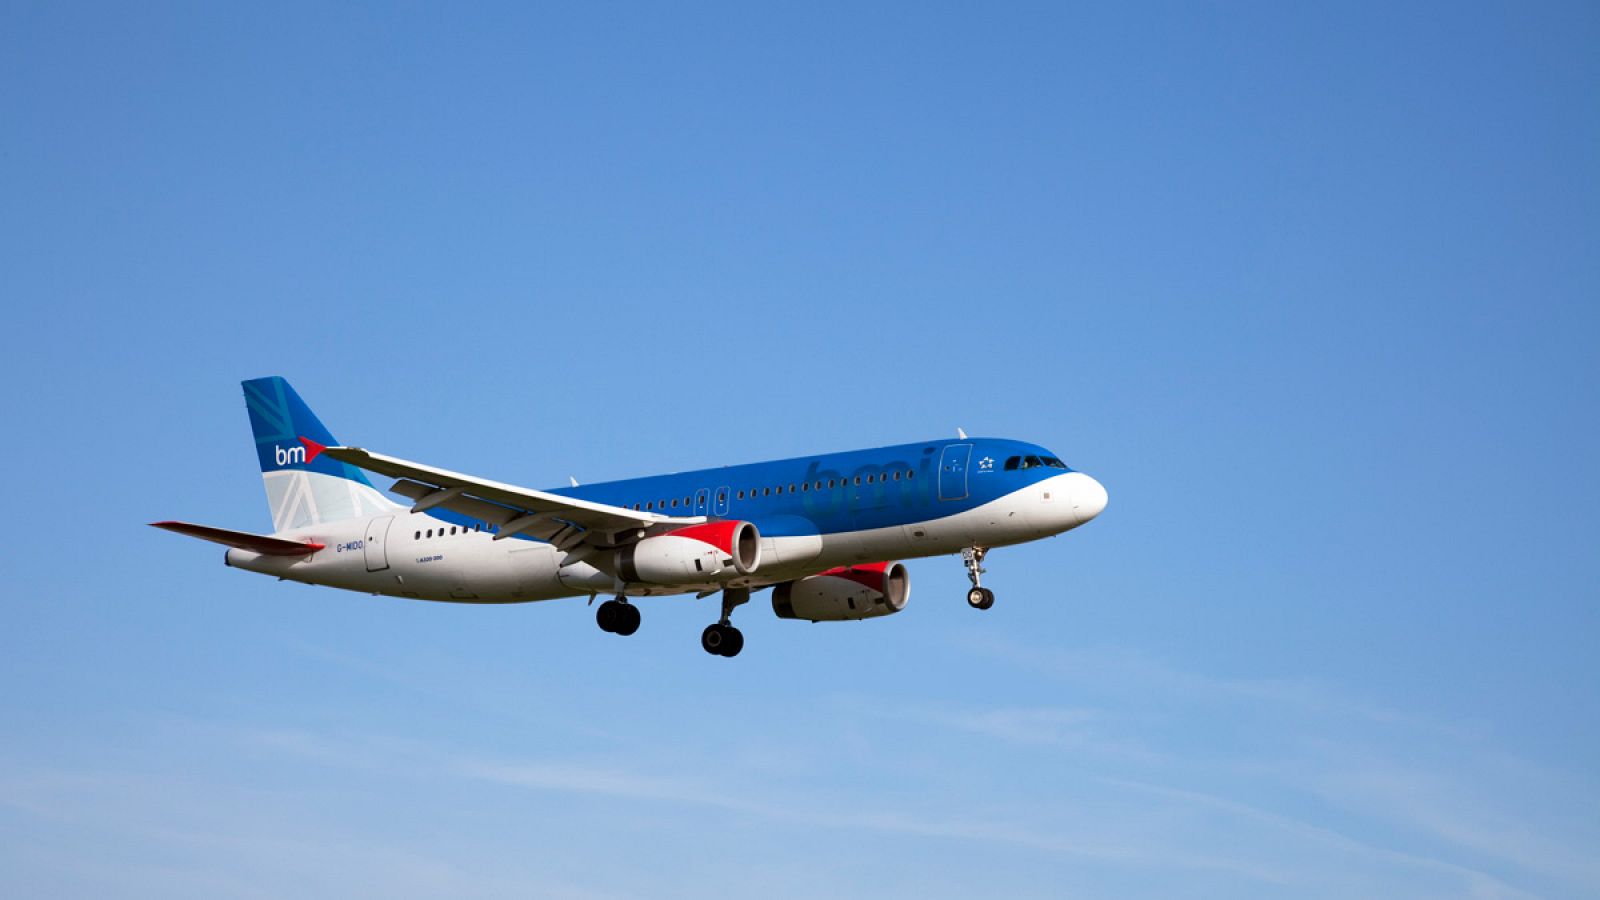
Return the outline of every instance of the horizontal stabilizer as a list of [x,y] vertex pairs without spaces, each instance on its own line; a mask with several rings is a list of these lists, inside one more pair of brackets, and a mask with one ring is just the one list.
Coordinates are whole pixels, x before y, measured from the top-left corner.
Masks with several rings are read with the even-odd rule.
[[307,555],[325,548],[324,544],[298,541],[177,521],[149,523],[154,527],[232,547],[272,556],[298,556]]

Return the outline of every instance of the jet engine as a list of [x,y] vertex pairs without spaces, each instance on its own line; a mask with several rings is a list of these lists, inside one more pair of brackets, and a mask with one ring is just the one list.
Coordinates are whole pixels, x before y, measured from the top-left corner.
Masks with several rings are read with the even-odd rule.
[[646,538],[615,552],[616,573],[626,581],[667,585],[694,584],[723,581],[755,572],[759,565],[761,556],[761,539],[757,527],[748,521],[722,521],[689,526]]
[[820,621],[858,620],[892,614],[904,609],[909,597],[909,572],[900,562],[880,562],[832,569],[812,576],[774,586],[772,597],[774,612],[781,618]]

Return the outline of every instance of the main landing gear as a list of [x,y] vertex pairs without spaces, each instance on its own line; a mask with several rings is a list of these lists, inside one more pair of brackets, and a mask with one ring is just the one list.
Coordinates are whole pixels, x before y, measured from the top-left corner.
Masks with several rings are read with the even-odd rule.
[[980,577],[986,571],[981,564],[987,552],[986,548],[972,546],[961,551],[962,560],[972,584],[967,596],[967,603],[975,609],[986,610],[992,607],[995,601],[995,597],[992,591],[981,586]]
[[739,654],[744,644],[742,632],[731,624],[730,618],[733,608],[748,602],[750,595],[749,588],[725,588],[722,593],[721,617],[718,622],[707,627],[702,634],[702,647],[710,654],[731,658]]
[[624,636],[631,635],[637,631],[641,622],[641,615],[638,608],[628,603],[625,597],[619,595],[617,598],[601,604],[596,613],[597,624],[604,631]]

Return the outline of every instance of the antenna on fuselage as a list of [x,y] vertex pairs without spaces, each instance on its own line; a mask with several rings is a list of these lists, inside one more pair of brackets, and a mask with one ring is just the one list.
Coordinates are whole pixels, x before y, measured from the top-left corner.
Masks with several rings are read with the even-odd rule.
[[966,432],[958,426],[957,431],[958,438],[962,440],[967,440],[968,436]]

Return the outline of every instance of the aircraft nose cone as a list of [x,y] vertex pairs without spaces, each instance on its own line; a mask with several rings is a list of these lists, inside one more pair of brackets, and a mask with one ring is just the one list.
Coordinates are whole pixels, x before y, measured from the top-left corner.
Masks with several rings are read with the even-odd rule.
[[1071,493],[1075,515],[1080,525],[1086,523],[1099,515],[1105,508],[1108,502],[1108,493],[1102,484],[1092,477],[1076,472],[1079,477],[1073,481]]

